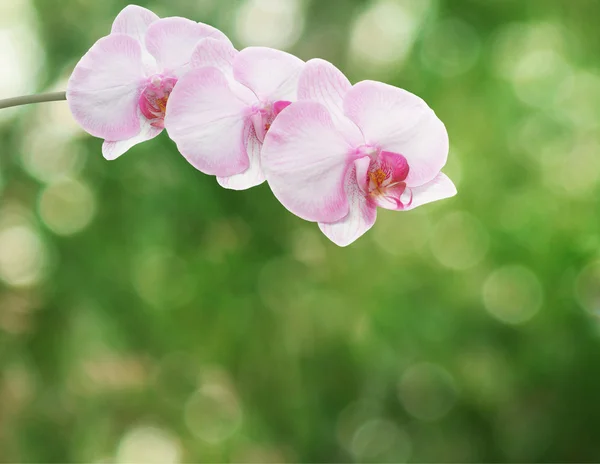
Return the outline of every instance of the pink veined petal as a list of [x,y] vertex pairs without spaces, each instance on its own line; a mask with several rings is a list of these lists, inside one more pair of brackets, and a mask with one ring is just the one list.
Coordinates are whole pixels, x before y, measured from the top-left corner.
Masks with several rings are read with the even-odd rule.
[[402,154],[407,159],[410,169],[406,182],[411,187],[419,186],[433,179],[445,164],[448,152],[448,135],[444,125],[422,99],[404,90],[380,82],[364,81],[353,86],[346,96],[344,102],[345,113],[361,129],[367,142],[376,145],[385,150]]
[[310,59],[306,64],[300,75],[298,87],[298,99],[315,101],[322,104],[332,113],[343,115],[343,101],[347,93],[352,87],[350,82],[343,73],[332,64],[322,59]]
[[138,134],[140,130],[140,124],[138,116],[138,100],[144,80],[144,74],[142,60],[142,50],[138,41],[128,35],[120,34],[112,34],[97,41],[76,66],[67,84],[67,98],[70,109],[76,121],[89,133],[94,136],[115,141],[128,139]]
[[367,195],[369,191],[368,187],[369,185],[369,178],[368,173],[371,162],[370,156],[364,156],[364,157],[357,159],[354,164],[357,183],[358,186],[363,193],[363,194]]
[[210,67],[214,67],[218,69],[229,78],[233,79],[233,61],[238,52],[230,42],[209,37],[201,40],[196,46],[191,57],[191,64],[192,68]]
[[234,61],[233,66],[235,79],[253,91],[261,101],[272,101],[282,100],[295,101],[297,97],[297,86],[299,75],[305,62],[298,58],[285,52],[265,47],[249,47],[239,52]]
[[145,44],[145,35],[150,24],[160,19],[158,16],[148,9],[135,5],[128,5],[118,14],[113,23],[112,27],[111,34],[126,34],[137,40],[140,44],[142,48],[142,60],[144,64],[145,73],[148,75],[154,74],[159,72],[155,58],[147,51]]
[[306,220],[312,221],[335,222],[348,214],[348,202],[344,188],[344,181],[346,174],[354,159],[355,147],[347,140],[355,138],[356,134],[347,135],[336,130],[330,115],[324,106],[315,102],[302,101],[292,104],[277,116],[266,135],[262,151],[262,161],[267,179],[275,196],[288,210]]
[[195,22],[185,18],[174,17],[160,19],[149,26],[145,38],[145,43],[148,50],[157,61],[159,68],[164,72],[173,74],[180,77],[186,72],[189,67],[192,54],[198,42],[204,38],[210,37],[220,40],[227,40],[223,33],[208,25]]
[[148,9],[135,5],[128,5],[118,14],[113,23],[111,33],[114,34],[120,33],[129,35],[143,44],[146,32],[150,24],[160,19],[158,16]]
[[181,153],[194,167],[207,174],[226,177],[244,172],[250,164],[246,150],[246,145],[250,130],[250,123],[246,114],[250,103],[241,99],[231,88],[225,75],[215,68],[200,68],[192,70],[178,81],[169,98],[166,111],[165,127]]
[[349,207],[349,212],[347,216],[333,223],[327,223],[319,222],[319,228],[329,239],[339,246],[343,247],[348,245],[356,240],[372,227],[376,220],[377,212],[376,206],[372,200],[365,196],[364,192],[359,184],[367,180],[361,178],[366,175],[366,170],[369,164],[369,159],[366,157],[362,159],[356,160],[353,167],[349,169],[345,181],[345,191],[348,199]]
[[213,38],[217,40],[223,41],[231,44],[231,42],[227,35],[220,30],[210,25],[201,22],[197,22],[202,28],[204,32],[202,36]]
[[319,102],[325,106],[329,111],[336,126],[343,130],[350,124],[354,124],[344,114],[343,104],[344,98],[352,86],[350,82],[343,73],[332,64],[322,59],[312,59],[307,62],[299,77],[298,90],[298,100],[307,100]]
[[259,185],[265,181],[265,177],[262,169],[261,158],[261,150],[262,146],[255,134],[253,127],[251,127],[247,143],[246,149],[250,164],[247,170],[239,174],[227,177],[217,177],[217,181],[222,187],[235,190],[244,190]]
[[119,157],[131,148],[136,145],[152,139],[161,133],[162,129],[157,128],[151,125],[149,121],[138,112],[138,116],[140,120],[140,131],[138,135],[128,139],[120,141],[104,141],[102,148],[102,152],[105,159],[109,160],[113,160]]
[[251,115],[250,118],[254,131],[254,133],[260,143],[263,143],[267,130],[264,120],[263,115],[259,112],[258,112]]
[[433,180],[421,186],[417,187],[411,189],[412,193],[412,203],[405,209],[408,210],[413,209],[421,205],[448,198],[453,197],[457,192],[456,188],[451,180],[444,173],[439,173]]

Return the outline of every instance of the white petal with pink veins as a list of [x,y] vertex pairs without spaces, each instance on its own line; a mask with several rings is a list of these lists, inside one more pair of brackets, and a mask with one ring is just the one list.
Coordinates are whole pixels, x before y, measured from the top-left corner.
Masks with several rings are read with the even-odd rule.
[[346,173],[354,159],[355,148],[349,140],[355,138],[357,134],[344,134],[336,129],[329,113],[324,106],[315,102],[303,101],[292,104],[277,116],[266,136],[262,151],[262,160],[267,179],[273,192],[282,204],[293,213],[306,220],[312,221],[335,222],[348,214],[348,201],[343,187]]
[[154,22],[160,19],[158,16],[148,9],[135,5],[127,5],[116,17],[112,25],[111,34],[126,34],[137,40],[140,44],[142,48],[142,59],[146,74],[150,75],[158,72],[156,60],[147,50],[145,44],[145,36],[149,26]]
[[288,53],[265,47],[249,47],[239,52],[233,63],[235,79],[253,91],[260,100],[274,102],[278,100],[296,101],[297,97],[297,86],[300,73],[304,65],[303,61]]
[[207,38],[202,40],[196,45],[191,58],[191,65],[193,68],[210,67],[215,67],[225,74],[229,78],[233,79],[233,61],[238,52],[228,41],[219,40],[212,38]]
[[146,46],[148,50],[157,61],[159,67],[164,73],[180,77],[189,69],[192,54],[196,46],[201,39],[209,37],[229,41],[223,33],[209,25],[194,22],[185,18],[175,17],[171,17],[158,20],[149,26],[145,38]]
[[225,75],[215,68],[200,68],[192,70],[178,82],[170,96],[165,117],[165,126],[170,137],[174,140],[183,156],[195,167],[204,173],[224,177],[243,173],[250,165],[246,147],[250,129],[247,111],[248,106],[252,102],[245,101],[237,94],[233,92]]
[[150,24],[160,19],[158,16],[148,9],[135,5],[128,5],[118,14],[113,23],[111,33],[115,34],[119,33],[129,35],[143,44],[146,32]]
[[439,173],[433,180],[419,187],[412,188],[412,201],[407,210],[416,208],[421,205],[448,198],[453,197],[457,192],[456,188],[452,181],[443,173]]
[[[365,158],[356,161],[354,166],[348,172],[345,182],[345,191],[348,199],[349,209],[348,215],[340,220],[332,223],[319,222],[319,228],[329,239],[339,246],[343,247],[349,245],[360,237],[370,229],[375,224],[377,213],[377,208],[373,201],[365,195],[356,179],[366,175]],[[367,157],[366,166],[368,167],[369,161]]]
[[249,133],[247,144],[247,153],[250,164],[248,168],[242,173],[227,177],[217,177],[217,181],[222,187],[235,190],[244,190],[259,185],[265,181],[265,176],[262,169],[261,154],[262,143],[257,138],[253,128],[251,126]]
[[344,115],[343,102],[346,95],[352,86],[346,76],[332,64],[322,59],[312,59],[307,62],[299,77],[298,90],[298,100],[308,100],[318,102],[324,105],[329,111],[336,126],[342,131],[347,129],[348,125],[355,124]]
[[163,130],[152,126],[148,120],[140,114],[139,115],[141,128],[139,134],[131,138],[125,140],[114,142],[116,141],[104,141],[102,148],[102,152],[105,159],[109,160],[113,160],[119,157],[131,148],[136,145],[154,138],[162,132]]
[[140,121],[138,115],[138,100],[145,78],[142,60],[142,50],[138,41],[130,36],[122,34],[112,34],[97,41],[76,66],[67,84],[67,100],[75,120],[88,132],[94,136],[110,140],[125,140],[138,134],[140,130]]

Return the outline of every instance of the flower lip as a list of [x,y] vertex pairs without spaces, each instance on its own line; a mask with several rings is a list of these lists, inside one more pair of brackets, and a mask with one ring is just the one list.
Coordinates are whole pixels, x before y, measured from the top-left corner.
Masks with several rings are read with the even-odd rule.
[[280,100],[272,103],[270,102],[260,102],[253,105],[250,109],[250,119],[253,125],[255,133],[259,141],[263,143],[265,137],[277,115],[292,103],[288,101]]
[[[409,190],[406,186],[405,180],[409,172],[409,167],[406,158],[401,154],[385,151],[377,151],[372,147],[366,147],[361,152],[368,161],[368,167],[365,166],[366,170],[357,171],[357,179],[358,183],[366,197],[373,199],[378,206],[390,209],[403,209],[409,206],[412,201],[412,197]],[[362,178],[358,178],[359,174]]]
[[142,91],[139,100],[139,105],[142,115],[148,119],[153,127],[163,129],[167,103],[174,86],[177,82],[177,78],[171,77],[166,77],[161,74],[155,74],[148,79],[145,86]]

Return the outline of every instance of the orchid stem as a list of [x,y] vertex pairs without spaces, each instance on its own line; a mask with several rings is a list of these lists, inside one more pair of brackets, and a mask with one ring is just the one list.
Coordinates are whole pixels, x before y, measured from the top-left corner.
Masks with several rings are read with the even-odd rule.
[[42,94],[30,95],[0,100],[0,109],[30,104],[47,102],[58,101],[66,100],[66,92],[58,92]]

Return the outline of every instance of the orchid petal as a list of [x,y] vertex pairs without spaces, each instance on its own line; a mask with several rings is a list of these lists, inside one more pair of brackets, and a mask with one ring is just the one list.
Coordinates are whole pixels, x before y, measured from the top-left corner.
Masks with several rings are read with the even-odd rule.
[[350,82],[343,73],[332,64],[322,59],[312,59],[307,62],[299,77],[298,90],[298,100],[307,100],[319,102],[325,106],[329,111],[336,126],[341,130],[345,130],[349,124],[353,124],[344,113],[343,104],[344,98],[352,86]]
[[113,23],[112,27],[111,34],[126,34],[137,40],[140,44],[142,48],[142,60],[144,64],[144,70],[147,75],[158,73],[156,60],[147,50],[145,44],[145,36],[149,26],[160,19],[158,16],[148,9],[135,5],[128,5],[118,14]]
[[405,209],[408,210],[413,209],[421,205],[448,198],[453,197],[457,192],[456,188],[452,181],[443,173],[439,173],[433,180],[421,186],[417,187],[411,189],[412,193],[412,203]]
[[275,117],[280,114],[283,110],[289,106],[293,102],[283,100],[279,100],[273,103],[273,113],[274,117]]
[[361,236],[372,227],[375,222],[377,214],[377,209],[374,203],[366,196],[360,185],[361,181],[367,181],[361,177],[366,175],[367,170],[370,160],[366,157],[355,161],[354,166],[348,170],[345,182],[345,191],[348,199],[349,207],[349,212],[347,216],[333,223],[319,223],[320,230],[332,241],[339,246],[343,247],[349,245]]
[[369,175],[368,175],[370,164],[371,166],[371,160],[370,156],[364,156],[364,157],[357,159],[354,163],[357,184],[363,194],[367,195],[369,191]]
[[247,170],[239,174],[227,177],[217,177],[217,181],[222,187],[235,190],[244,190],[258,185],[264,182],[265,178],[261,162],[261,150],[262,144],[257,138],[253,128],[251,128],[247,143],[246,149],[250,164]]
[[111,33],[114,34],[120,33],[129,35],[143,44],[146,32],[150,24],[160,19],[155,13],[145,8],[135,5],[128,5],[118,14],[113,23]]
[[264,47],[249,47],[239,52],[234,61],[233,66],[235,79],[253,91],[261,101],[271,101],[284,100],[295,101],[297,96],[297,86],[299,75],[305,62],[286,52]]
[[123,140],[133,137],[140,132],[140,124],[138,113],[138,101],[144,78],[141,47],[138,41],[128,35],[120,34],[112,34],[97,41],[76,66],[67,84],[67,100],[75,120],[91,135],[109,140]]
[[102,152],[105,159],[109,160],[113,160],[119,157],[135,145],[152,139],[160,134],[162,130],[151,125],[150,121],[138,113],[140,120],[140,126],[141,126],[139,134],[131,138],[120,141],[104,141],[102,148]]
[[233,80],[233,61],[238,52],[229,41],[219,40],[212,38],[205,38],[200,41],[195,48],[192,54],[191,61],[192,68],[210,67],[214,67],[218,69],[229,78]]
[[422,99],[404,90],[380,82],[364,81],[355,85],[348,93],[344,101],[345,114],[361,129],[367,142],[378,146],[385,150],[401,154],[407,159],[410,169],[406,182],[409,187],[420,186],[436,177],[446,161],[448,152],[448,135],[444,125]]
[[246,113],[249,102],[244,100],[232,90],[225,75],[215,68],[201,68],[192,70],[178,81],[170,96],[166,112],[165,125],[170,137],[174,140],[183,156],[197,169],[207,174],[222,176],[230,176],[244,172],[250,164],[246,150],[246,145],[250,129],[250,125]]
[[275,120],[267,133],[262,150],[262,161],[266,176],[273,192],[282,204],[293,213],[309,221],[335,222],[348,214],[348,202],[344,189],[344,179],[353,159],[354,147],[350,141],[356,134],[347,135],[336,130],[330,115],[324,106],[315,102],[302,101],[294,103],[284,110]]
[[223,33],[209,25],[195,22],[185,18],[175,17],[161,19],[151,24],[148,28],[145,39],[145,43],[148,50],[157,61],[158,65],[164,72],[173,74],[180,77],[186,72],[189,67],[192,54],[198,42],[204,38],[211,37],[220,40],[228,40]]

